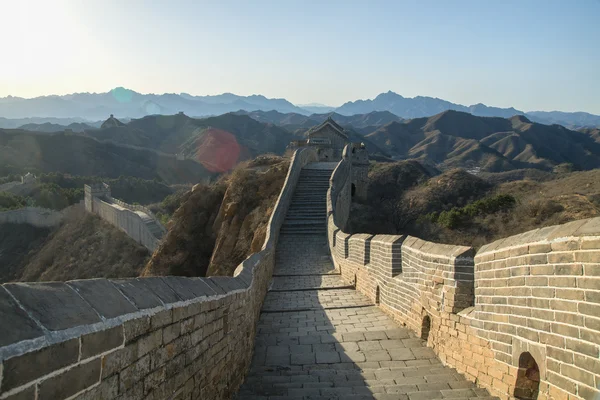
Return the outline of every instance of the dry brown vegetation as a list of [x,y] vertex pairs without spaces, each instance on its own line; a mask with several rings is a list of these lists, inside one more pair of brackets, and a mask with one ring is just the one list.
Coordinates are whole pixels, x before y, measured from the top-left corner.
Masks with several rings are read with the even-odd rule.
[[261,156],[254,160],[241,164],[230,174],[211,185],[196,185],[193,190],[185,194],[179,207],[172,218],[169,231],[161,246],[157,250],[143,272],[143,276],[160,275],[208,276],[215,275],[232,275],[237,265],[252,253],[258,251],[262,245],[265,237],[267,223],[284,182],[288,166],[288,160],[275,156]]
[[[414,161],[380,165],[370,171],[369,198],[367,204],[354,204],[349,227],[350,232],[359,232],[397,234],[410,234],[431,241],[453,244],[471,245],[477,247],[500,238],[542,227],[600,215],[600,170],[564,173],[544,173],[540,182],[528,177],[538,177],[538,173],[498,174],[485,174],[485,179],[469,174],[462,170],[453,170],[431,177],[430,172],[416,166]],[[482,211],[475,206],[490,204],[499,199],[515,199],[503,209]],[[401,185],[393,185],[393,176],[399,176],[403,181]],[[389,188],[386,195],[385,186]]]
[[[4,232],[0,240],[4,249],[12,242],[19,244],[12,246],[15,256],[10,264],[3,265],[1,269],[3,281],[64,281],[73,279],[131,277],[138,276],[149,256],[148,250],[119,230],[95,215],[86,212],[80,207],[71,207],[61,225],[52,231],[33,228],[23,224],[13,225],[0,224],[0,232]],[[7,239],[8,229],[13,229],[21,234]],[[30,240],[27,246],[23,245]]]

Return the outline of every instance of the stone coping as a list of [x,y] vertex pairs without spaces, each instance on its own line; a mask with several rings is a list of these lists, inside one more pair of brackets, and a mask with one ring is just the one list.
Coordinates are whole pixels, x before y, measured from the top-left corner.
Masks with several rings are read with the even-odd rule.
[[566,238],[575,237],[600,236],[600,217],[573,221],[565,224],[546,227],[533,230],[498,240],[484,246],[477,252],[477,257],[509,248],[541,243],[548,243],[564,241]]

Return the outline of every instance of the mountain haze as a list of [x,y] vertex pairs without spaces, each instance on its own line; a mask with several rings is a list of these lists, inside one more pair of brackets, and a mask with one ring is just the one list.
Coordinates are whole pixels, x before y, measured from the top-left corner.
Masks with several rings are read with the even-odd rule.
[[[515,115],[526,115],[531,121],[549,124],[557,123],[572,128],[600,126],[600,116],[582,112],[538,111],[525,112],[512,107],[504,108],[490,106],[480,103],[467,106],[432,97],[418,96],[411,98],[390,91],[380,94],[373,99],[349,101],[337,108],[315,103],[296,105],[285,99],[270,98],[260,95],[242,96],[229,93],[205,96],[196,96],[185,93],[142,94],[120,86],[105,93],[76,93],[62,96],[56,95],[44,96],[28,99],[11,96],[0,98],[0,128],[16,128],[29,122],[38,123],[50,122],[65,125],[75,122],[104,120],[110,113],[121,119],[138,118],[148,115],[162,114],[167,115],[181,112],[194,117],[215,116],[242,110],[249,113],[274,111],[285,114],[296,114],[308,117],[317,114],[328,114],[332,112],[346,116],[386,111],[405,119],[411,118],[428,117],[449,110],[467,112],[477,116],[484,116],[509,118]],[[33,120],[19,123],[11,120],[29,118]],[[58,118],[69,121],[64,123],[50,120]]]

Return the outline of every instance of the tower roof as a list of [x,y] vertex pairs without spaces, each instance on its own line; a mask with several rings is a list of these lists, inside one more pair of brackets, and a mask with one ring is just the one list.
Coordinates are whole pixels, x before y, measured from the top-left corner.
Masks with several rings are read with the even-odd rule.
[[331,116],[328,116],[328,117],[325,121],[318,125],[312,128],[307,132],[307,136],[309,136],[309,137],[314,133],[321,130],[327,126],[329,126],[339,135],[345,139],[349,138],[345,131],[343,127],[342,127],[331,118]]

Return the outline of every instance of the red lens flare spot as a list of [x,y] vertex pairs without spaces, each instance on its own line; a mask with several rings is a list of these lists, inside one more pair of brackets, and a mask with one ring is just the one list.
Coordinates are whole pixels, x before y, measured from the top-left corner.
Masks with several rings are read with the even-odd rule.
[[241,151],[241,147],[233,134],[223,130],[210,128],[205,131],[203,136],[197,142],[196,158],[207,170],[219,173],[229,171],[238,163]]

